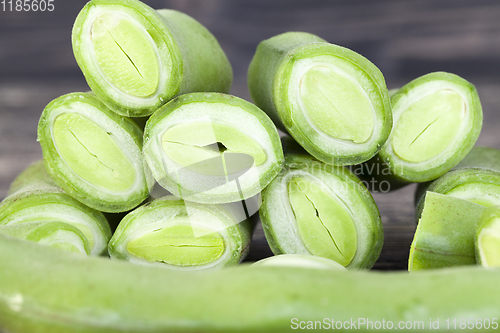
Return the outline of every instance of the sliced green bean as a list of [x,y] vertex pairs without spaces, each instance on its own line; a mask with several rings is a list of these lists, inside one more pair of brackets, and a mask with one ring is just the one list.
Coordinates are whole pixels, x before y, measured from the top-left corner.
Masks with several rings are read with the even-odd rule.
[[107,244],[111,236],[111,230],[104,216],[99,212],[85,206],[69,196],[56,186],[46,171],[42,160],[33,164],[20,174],[14,181],[9,191],[9,196],[0,203],[0,233],[14,237],[39,243],[73,252],[91,255],[99,255],[107,252]]
[[204,203],[224,203],[240,201],[256,195],[279,173],[283,160],[283,154],[277,129],[267,115],[254,105],[237,97],[222,94],[204,93],[194,93],[180,96],[171,101],[155,113],[147,122],[144,139],[144,156],[157,182],[173,194],[186,200]]
[[416,193],[417,218],[420,216],[425,198],[425,192],[430,191],[468,200],[488,207],[491,206],[500,205],[500,151],[492,148],[480,147],[474,147],[468,155],[455,167],[449,172],[432,182],[419,184]]
[[474,241],[479,220],[484,211],[485,207],[469,201],[433,192],[427,192],[424,206],[410,250],[409,265],[408,271],[466,265],[472,265],[476,264]]
[[310,154],[323,162],[338,165],[347,165],[360,163],[368,160],[376,154],[389,136],[392,124],[392,117],[388,94],[383,75],[374,64],[360,55],[348,49],[328,43],[315,35],[299,32],[288,32],[271,38],[260,43],[249,68],[248,77],[249,88],[253,101],[267,113],[282,130],[286,131]]
[[325,164],[306,155],[287,155],[284,169],[262,193],[262,204],[260,215],[266,238],[274,254],[295,254],[314,255],[331,259],[349,268],[371,268],[380,254],[383,242],[383,231],[378,209],[366,187],[351,173],[345,168]]
[[168,196],[153,201],[135,210],[126,216],[119,225],[109,244],[109,253],[111,258],[126,260],[134,263],[151,265],[179,270],[196,270],[221,267],[238,264],[245,258],[249,250],[253,225],[247,220],[242,205],[240,210],[235,209],[237,204],[223,206],[198,204],[187,202],[172,196]]
[[441,176],[455,166],[467,155],[474,145],[480,133],[482,124],[482,109],[476,89],[471,83],[453,74],[442,72],[435,72],[420,77],[410,82],[393,95],[391,99],[394,128],[389,138],[377,157],[376,163],[382,163],[390,170],[390,175],[385,177],[375,173],[371,175],[380,178],[385,178],[392,182],[400,182],[405,183],[430,181]]
[[143,133],[134,121],[118,115],[110,110],[91,93],[73,93],[56,98],[45,109],[41,117],[38,130],[38,139],[41,145],[47,170],[56,182],[66,193],[90,207],[107,212],[123,212],[136,207],[146,199],[153,184],[153,180],[149,170],[145,167],[142,156],[142,141]]
[[73,50],[77,61],[92,91],[111,109],[124,116],[141,117],[149,115],[173,97],[184,93],[200,91],[229,92],[232,81],[232,71],[230,63],[214,36],[201,24],[184,13],[172,10],[156,10],[137,0],[92,0],[82,9],[75,22],[72,36]]

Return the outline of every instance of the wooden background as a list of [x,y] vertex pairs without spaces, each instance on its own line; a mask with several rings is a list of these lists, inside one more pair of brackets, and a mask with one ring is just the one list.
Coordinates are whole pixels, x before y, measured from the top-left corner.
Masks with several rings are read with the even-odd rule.
[[[374,62],[384,74],[389,88],[398,87],[419,76],[434,71],[447,71],[460,75],[475,84],[478,89],[484,112],[484,125],[478,144],[500,149],[500,1],[467,0],[353,0],[349,1],[313,0],[145,0],[154,8],[171,8],[183,11],[200,21],[217,37],[232,63],[235,77],[232,94],[250,100],[246,82],[246,71],[256,47],[261,40],[286,31],[306,31],[316,34],[330,42],[351,48]],[[75,18],[86,0],[54,0],[55,12],[3,12],[0,1],[0,199],[5,197],[9,184],[19,172],[31,162],[42,157],[36,138],[37,121],[44,107],[53,99],[65,93],[89,90],[72,54],[71,43],[71,29]],[[373,194],[379,206],[385,229],[385,243],[382,254],[375,269],[406,269],[409,249],[414,230],[413,185],[388,194]],[[271,254],[263,236],[262,229],[258,227],[249,260],[255,260]]]

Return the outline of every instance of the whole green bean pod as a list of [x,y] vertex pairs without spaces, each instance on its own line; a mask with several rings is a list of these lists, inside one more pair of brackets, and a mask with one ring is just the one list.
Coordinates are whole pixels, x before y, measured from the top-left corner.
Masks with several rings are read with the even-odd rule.
[[27,240],[33,241],[74,252],[92,255],[99,255],[107,252],[107,244],[111,236],[110,228],[105,218],[101,213],[82,204],[65,193],[54,183],[46,171],[43,161],[37,161],[20,174],[13,182],[9,191],[9,196],[0,203],[0,233]]
[[301,326],[324,324],[331,329],[337,322],[362,332],[382,332],[382,325],[403,328],[409,324],[420,332],[436,332],[436,326],[430,328],[431,320],[443,331],[458,330],[453,328],[453,319],[474,318],[490,325],[478,327],[476,331],[492,332],[500,316],[500,270],[485,270],[478,267],[432,270],[410,274],[403,272],[374,272],[255,266],[229,268],[222,270],[198,272],[179,272],[143,266],[101,258],[89,258],[47,248],[0,235],[0,330],[12,333],[104,333],[133,332],[149,333],[172,332],[289,332]]
[[232,71],[230,63],[214,36],[201,24],[184,13],[172,10],[154,10],[143,2],[135,0],[92,0],[82,9],[75,22],[72,36],[73,50],[77,61],[92,91],[111,109],[124,116],[141,117],[149,115],[176,95],[199,91],[229,92],[232,81]]

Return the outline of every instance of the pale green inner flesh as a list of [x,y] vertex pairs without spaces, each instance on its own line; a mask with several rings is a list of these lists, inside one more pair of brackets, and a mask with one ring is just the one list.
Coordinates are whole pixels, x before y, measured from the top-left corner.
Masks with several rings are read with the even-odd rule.
[[62,249],[66,251],[85,254],[91,254],[87,252],[88,242],[82,232],[77,228],[64,222],[62,222],[51,220],[35,220],[33,221],[23,221],[23,223],[13,223],[1,226],[0,227],[0,232],[11,236],[35,242],[56,248]]
[[135,168],[120,148],[112,138],[111,135],[89,119],[81,115],[73,113],[63,113],[55,119],[53,127],[53,133],[54,143],[61,157],[72,171],[82,179],[94,186],[107,189],[112,192],[122,192],[131,188],[135,182],[136,176]]
[[39,239],[38,243],[42,244],[63,250],[70,252],[76,253],[87,254],[85,251],[85,246],[82,239],[75,233],[68,230],[58,230],[48,234],[44,237]]
[[[254,164],[258,166],[262,164],[266,161],[266,153],[256,141],[240,131],[230,126],[218,123],[200,122],[190,122],[173,126],[165,132],[162,138],[163,149],[166,155],[173,161],[194,171],[205,174],[222,176],[249,168]],[[242,154],[248,155],[248,159],[242,158]]]
[[164,228],[148,233],[129,242],[127,246],[128,252],[135,256],[151,262],[161,262],[182,267],[191,266],[198,266],[208,264],[218,259],[225,252],[225,244],[222,236],[218,233],[207,229],[180,224]]
[[491,233],[481,234],[479,247],[480,247],[483,256],[482,260],[484,266],[491,267],[500,267],[500,231],[495,234]]
[[360,84],[350,78],[335,71],[330,68],[322,66],[316,66],[307,71],[300,82],[300,95],[305,109],[303,111],[314,125],[333,138],[351,141],[355,143],[364,143],[370,138],[373,132],[375,121],[372,103]]
[[481,264],[486,267],[500,267],[500,218],[493,218],[485,224],[479,234],[478,241],[478,247],[481,258]]
[[103,14],[94,20],[91,30],[91,35],[94,47],[95,55],[98,64],[106,79],[116,86],[119,89],[128,94],[139,97],[146,97],[155,93],[159,83],[159,67],[156,48],[150,41],[146,30],[126,17],[115,14]]
[[23,210],[19,210],[17,216],[23,216],[22,220],[19,220],[15,222],[10,222],[9,225],[21,224],[25,223],[36,222],[49,221],[53,221],[61,219],[59,222],[69,224],[79,229],[82,233],[87,239],[91,250],[94,246],[94,238],[92,230],[86,225],[82,223],[78,223],[71,221],[69,221],[62,219],[58,216],[54,216],[49,214],[45,215],[41,213],[33,214],[28,213],[23,215]]
[[415,163],[427,161],[439,155],[452,145],[458,135],[466,114],[466,104],[461,95],[454,91],[449,89],[441,89],[424,97],[413,103],[403,112],[399,120],[395,126],[392,139],[392,145],[395,153],[402,159],[406,161]]
[[351,215],[343,204],[338,199],[334,198],[317,184],[302,177],[293,177],[288,184],[288,193],[290,202],[297,224],[300,236],[304,244],[311,254],[327,258],[346,266],[351,262],[356,252],[357,246],[357,233],[355,224]]

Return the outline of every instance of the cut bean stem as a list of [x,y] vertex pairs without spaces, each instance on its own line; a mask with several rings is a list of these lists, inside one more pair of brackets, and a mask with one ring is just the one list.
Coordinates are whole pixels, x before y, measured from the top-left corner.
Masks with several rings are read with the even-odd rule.
[[392,126],[392,117],[387,88],[382,74],[376,66],[364,57],[346,48],[331,44],[312,34],[300,32],[288,32],[271,38],[260,43],[248,70],[248,84],[253,101],[268,114],[281,129],[288,132],[309,154],[326,163],[337,165],[347,165],[360,163],[370,159],[378,152],[388,137]]

